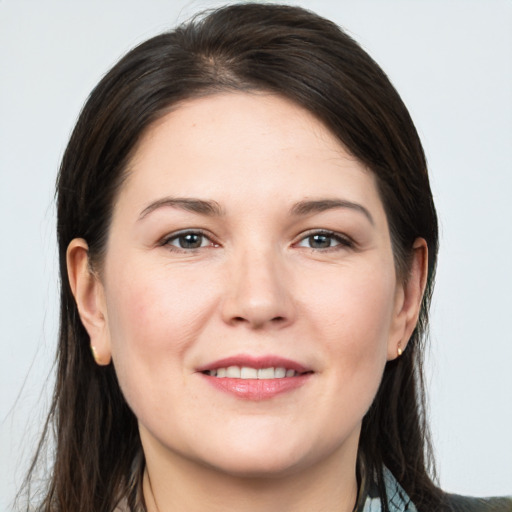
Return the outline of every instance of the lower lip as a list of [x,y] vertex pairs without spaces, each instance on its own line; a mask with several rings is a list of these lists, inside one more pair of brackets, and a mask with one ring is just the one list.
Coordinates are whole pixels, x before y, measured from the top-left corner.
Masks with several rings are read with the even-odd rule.
[[292,377],[287,377],[276,379],[247,379],[225,378],[219,378],[211,376],[205,374],[201,374],[207,381],[211,385],[220,390],[239,398],[256,401],[269,399],[277,395],[297,389],[306,383],[311,375],[310,373]]

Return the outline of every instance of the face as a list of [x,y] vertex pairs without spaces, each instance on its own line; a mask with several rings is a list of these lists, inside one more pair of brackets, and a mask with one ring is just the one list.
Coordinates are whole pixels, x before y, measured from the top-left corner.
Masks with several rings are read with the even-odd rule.
[[398,319],[403,297],[402,286],[397,282],[387,221],[373,175],[354,159],[324,126],[308,112],[282,98],[268,94],[225,93],[185,102],[151,127],[139,145],[115,205],[101,280],[101,311],[106,323],[102,334],[90,337],[95,345],[111,355],[125,397],[137,417],[146,454],[175,463],[185,461],[232,474],[254,475],[298,472],[333,458],[355,457],[361,422],[377,391],[386,361],[395,355],[402,327]]

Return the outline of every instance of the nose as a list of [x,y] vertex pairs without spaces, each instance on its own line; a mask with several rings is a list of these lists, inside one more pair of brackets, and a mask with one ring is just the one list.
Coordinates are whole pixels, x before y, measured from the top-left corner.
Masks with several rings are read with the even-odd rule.
[[294,308],[292,296],[292,282],[283,262],[270,251],[264,253],[260,251],[254,252],[249,251],[235,257],[229,262],[229,275],[226,285],[226,291],[222,303],[222,315],[224,322],[233,325],[245,325],[252,329],[272,329],[285,327],[294,321]]

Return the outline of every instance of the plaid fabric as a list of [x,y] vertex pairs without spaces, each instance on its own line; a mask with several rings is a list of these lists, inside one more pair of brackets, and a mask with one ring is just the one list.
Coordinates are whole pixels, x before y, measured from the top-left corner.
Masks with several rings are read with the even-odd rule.
[[[388,469],[384,467],[383,472],[389,511],[392,512],[417,512],[416,508],[406,493]],[[376,484],[373,480],[364,482],[361,484],[361,493],[356,506],[355,512],[382,512],[382,504],[379,492]]]
[[[454,512],[512,512],[512,498],[477,498],[462,496],[451,494],[446,494],[444,499],[443,510]],[[387,505],[390,512],[417,512],[417,509],[408,496],[389,470],[384,467],[383,472],[387,498]],[[374,479],[367,478],[363,475],[360,490],[360,495],[356,506],[353,512],[382,512],[382,502],[378,488]]]

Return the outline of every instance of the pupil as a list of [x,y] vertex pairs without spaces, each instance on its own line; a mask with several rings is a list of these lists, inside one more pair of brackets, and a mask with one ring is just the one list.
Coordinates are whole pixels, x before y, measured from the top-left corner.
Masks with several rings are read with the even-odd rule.
[[202,235],[194,234],[185,234],[187,235],[180,236],[179,239],[179,244],[181,248],[198,248],[201,246],[202,240]]
[[330,237],[326,235],[322,235],[316,234],[318,235],[313,235],[309,237],[310,246],[313,248],[326,248],[330,247],[331,243]]

